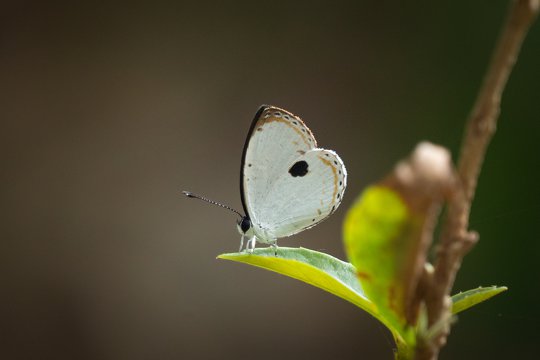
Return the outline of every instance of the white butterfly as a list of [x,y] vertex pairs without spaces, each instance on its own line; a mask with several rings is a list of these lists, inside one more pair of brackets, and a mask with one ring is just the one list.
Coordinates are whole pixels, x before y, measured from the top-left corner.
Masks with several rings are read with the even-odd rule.
[[335,211],[341,202],[345,190],[347,177],[345,166],[340,158],[334,151],[318,148],[314,136],[300,118],[285,110],[272,106],[263,105],[257,112],[249,130],[242,154],[240,186],[242,203],[246,215],[242,216],[239,212],[229,207],[188,192],[184,192],[186,196],[199,198],[232,210],[241,216],[237,225],[241,236],[240,252],[247,238],[246,250],[252,252],[257,242],[269,244],[276,248],[278,238],[290,236],[312,227],[325,219]]

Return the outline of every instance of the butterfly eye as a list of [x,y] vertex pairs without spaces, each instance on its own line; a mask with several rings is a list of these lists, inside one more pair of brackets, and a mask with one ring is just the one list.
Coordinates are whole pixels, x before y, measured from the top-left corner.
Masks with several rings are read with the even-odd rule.
[[242,232],[246,233],[251,227],[251,223],[250,219],[246,216],[247,217],[243,217],[239,225],[242,231]]

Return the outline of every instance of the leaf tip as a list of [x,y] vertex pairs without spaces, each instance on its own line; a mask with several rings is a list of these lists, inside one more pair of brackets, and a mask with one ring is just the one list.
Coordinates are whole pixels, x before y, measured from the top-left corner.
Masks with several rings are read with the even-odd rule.
[[470,290],[463,292],[457,294],[452,297],[453,305],[452,312],[455,314],[474,306],[491,298],[499,294],[508,290],[508,287],[504,286],[494,286],[484,287],[480,286],[480,287]]
[[217,256],[216,255],[216,259],[219,259],[232,260],[233,258],[238,256],[242,254],[240,253],[224,253]]

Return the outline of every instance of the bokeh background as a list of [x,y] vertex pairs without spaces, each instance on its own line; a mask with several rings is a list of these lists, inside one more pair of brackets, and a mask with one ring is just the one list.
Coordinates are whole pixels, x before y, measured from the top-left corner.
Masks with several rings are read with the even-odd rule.
[[[216,255],[237,250],[239,239],[232,213],[181,197],[180,190],[192,190],[241,209],[238,180],[241,149],[253,114],[261,103],[275,104],[302,116],[316,135],[320,145],[338,151],[349,168],[349,184],[342,207],[327,221],[280,244],[321,250],[343,259],[341,224],[346,210],[365,186],[383,176],[422,139],[448,146],[456,156],[464,123],[480,83],[509,3],[505,0],[457,1],[278,1],[210,2],[158,1],[117,3],[100,1],[62,2],[3,1],[0,13],[1,228],[0,251],[0,359],[392,359],[392,337],[376,321],[347,302],[299,282],[255,268],[215,259]],[[540,25],[533,26],[504,96],[499,128],[488,153],[473,210],[471,227],[481,233],[481,242],[466,259],[456,285],[456,291],[483,285],[507,285],[510,291],[461,315],[441,359],[520,359],[536,357],[540,329],[539,292],[540,140]]]

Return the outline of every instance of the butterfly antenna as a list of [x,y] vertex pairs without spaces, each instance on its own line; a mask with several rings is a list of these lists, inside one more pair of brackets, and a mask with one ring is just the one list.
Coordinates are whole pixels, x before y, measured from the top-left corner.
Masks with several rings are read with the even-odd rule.
[[245,218],[244,217],[241,213],[234,209],[228,206],[209,199],[199,195],[193,193],[188,191],[182,191],[182,193],[186,196],[190,198],[194,198],[202,200],[211,204],[216,205],[229,210],[235,213],[241,217],[241,218]]

